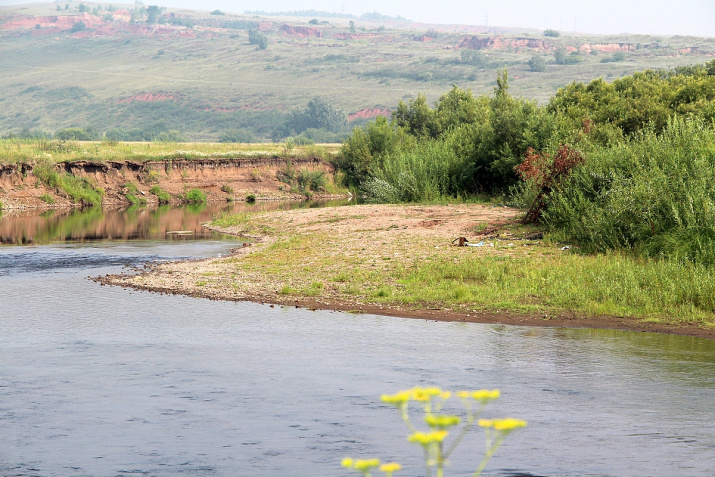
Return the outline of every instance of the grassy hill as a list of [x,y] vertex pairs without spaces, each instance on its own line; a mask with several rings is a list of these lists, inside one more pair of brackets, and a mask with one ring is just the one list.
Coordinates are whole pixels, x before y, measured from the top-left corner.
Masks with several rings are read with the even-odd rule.
[[[544,35],[539,31],[460,26],[428,25],[399,21],[366,21],[350,19],[238,15],[145,7],[70,2],[67,10],[52,3],[0,8],[0,136],[26,129],[51,132],[70,127],[89,128],[100,134],[119,129],[145,132],[144,139],[154,139],[159,133],[175,129],[192,141],[217,141],[227,130],[247,130],[260,139],[281,138],[290,133],[284,126],[289,112],[304,108],[317,95],[350,117],[349,127],[395,108],[399,100],[415,98],[420,91],[433,101],[455,84],[479,94],[492,92],[497,68],[508,67],[511,93],[544,102],[559,88],[573,81],[588,81],[600,76],[610,80],[647,68],[665,68],[707,62],[715,53],[715,39],[690,37]],[[263,37],[267,45],[249,43],[249,31]]]

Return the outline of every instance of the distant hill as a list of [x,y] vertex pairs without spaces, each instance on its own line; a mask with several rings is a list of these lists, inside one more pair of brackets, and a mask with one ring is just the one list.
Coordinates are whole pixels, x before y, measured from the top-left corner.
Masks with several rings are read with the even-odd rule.
[[294,121],[315,97],[351,120],[338,131],[309,130],[306,134],[317,141],[334,139],[378,114],[389,114],[399,101],[414,98],[420,91],[433,101],[455,84],[479,94],[492,92],[497,68],[508,67],[512,93],[543,102],[570,81],[587,81],[600,76],[609,80],[646,68],[668,68],[708,61],[715,53],[714,38],[631,36],[543,36],[543,32],[461,25],[428,25],[390,18],[360,19],[284,16],[234,15],[134,5],[123,7],[72,2],[66,10],[64,2],[0,8],[0,135],[29,131],[53,133],[64,128],[84,128],[99,136],[110,132],[116,137],[150,140],[169,130],[193,141],[213,141],[233,137],[281,140],[301,132]]

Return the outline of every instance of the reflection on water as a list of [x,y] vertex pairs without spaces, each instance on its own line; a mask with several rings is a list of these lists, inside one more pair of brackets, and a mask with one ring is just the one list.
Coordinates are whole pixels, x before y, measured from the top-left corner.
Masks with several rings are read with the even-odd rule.
[[[199,224],[209,221],[219,213],[231,213],[312,207],[321,207],[347,204],[346,200],[334,201],[268,202],[249,204],[244,202],[211,204],[180,207],[165,206],[153,209],[143,208],[132,208],[124,210],[104,210],[98,207],[78,210],[23,211],[5,214],[0,220],[0,244],[21,245],[37,245],[61,242],[83,242],[103,240],[200,240],[220,237],[219,234],[205,229]],[[178,234],[172,232],[191,232]]]

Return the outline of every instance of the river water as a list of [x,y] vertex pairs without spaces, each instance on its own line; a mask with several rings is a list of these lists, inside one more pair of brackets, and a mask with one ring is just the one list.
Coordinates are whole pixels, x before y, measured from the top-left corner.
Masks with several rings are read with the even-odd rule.
[[[515,416],[529,421],[528,427],[512,434],[487,467],[487,476],[712,476],[715,462],[715,340],[606,330],[552,329],[437,322],[214,301],[101,286],[87,277],[112,273],[150,261],[215,256],[237,245],[234,240],[214,235],[167,241],[167,230],[191,230],[216,210],[144,212],[155,219],[123,215],[129,231],[123,235],[97,215],[90,217],[1,217],[3,243],[32,243],[0,247],[0,476],[204,475],[209,476],[348,476],[339,463],[344,456],[400,461],[406,469],[395,475],[421,475],[421,451],[405,441],[407,432],[395,410],[380,403],[379,395],[418,385],[437,385],[447,389],[500,388],[503,396],[486,410],[485,417]],[[447,475],[471,475],[483,451],[483,437],[479,431],[464,441],[451,460]]]

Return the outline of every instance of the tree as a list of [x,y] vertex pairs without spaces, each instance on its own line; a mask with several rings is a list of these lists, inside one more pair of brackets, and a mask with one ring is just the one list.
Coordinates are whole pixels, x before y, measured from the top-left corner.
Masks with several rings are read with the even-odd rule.
[[249,31],[248,37],[249,41],[249,44],[253,44],[257,45],[259,49],[263,50],[267,49],[268,44],[268,40],[266,36],[257,30],[253,29]]
[[148,7],[146,11],[147,15],[147,24],[152,24],[156,23],[157,18],[160,13],[160,9],[157,5],[153,5]]
[[560,32],[556,30],[552,29],[546,29],[543,33],[544,36],[551,37],[558,37],[560,36]]
[[343,111],[333,107],[332,105],[317,95],[308,104],[304,110],[296,111],[290,114],[287,120],[286,125],[287,131],[299,134],[306,130],[311,128],[320,129],[335,133],[339,132],[345,129],[347,125],[347,116]]
[[217,9],[213,11],[212,10],[211,15],[215,15],[219,16],[224,15],[224,14],[225,13],[220,10]]
[[74,127],[72,128],[68,128],[55,132],[55,138],[61,140],[66,140],[89,141],[98,139],[98,135],[91,127],[86,130],[81,128]]
[[81,13],[87,12],[89,8],[82,3],[81,3],[78,8],[78,11]]
[[164,131],[160,133],[153,139],[157,142],[186,142],[187,138],[185,134],[180,131],[176,130],[171,130],[167,131]]
[[350,31],[351,33],[355,33],[356,31],[355,23],[352,19],[349,24],[350,24]]
[[543,57],[542,57],[534,53],[528,62],[529,67],[532,72],[542,72],[546,71],[546,62]]
[[79,21],[75,22],[70,30],[73,33],[86,30],[87,29],[86,24],[82,21]]
[[396,126],[403,128],[410,134],[419,138],[436,138],[439,134],[441,130],[435,116],[435,112],[429,107],[425,94],[419,93],[417,99],[411,99],[407,105],[401,100],[392,115],[392,119]]
[[482,53],[474,50],[464,50],[460,52],[460,63],[476,66],[481,68],[487,65],[486,59]]

